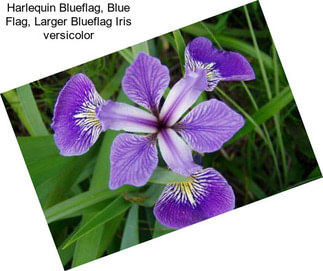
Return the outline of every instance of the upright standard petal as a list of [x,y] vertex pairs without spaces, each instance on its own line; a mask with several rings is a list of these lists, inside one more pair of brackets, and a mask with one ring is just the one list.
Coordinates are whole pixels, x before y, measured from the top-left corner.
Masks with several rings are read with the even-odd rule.
[[69,79],[60,92],[55,105],[53,120],[51,126],[54,131],[54,139],[60,151],[60,154],[65,156],[80,155],[88,151],[90,147],[94,144],[102,130],[101,124],[96,115],[97,108],[101,106],[103,100],[97,92],[91,80],[84,74],[76,74]]
[[163,93],[168,85],[170,80],[169,76],[169,72],[168,68],[160,63],[159,59],[149,56],[142,52],[138,54],[137,58],[135,60],[127,70],[122,82],[122,86],[127,96],[135,102],[152,111],[155,115],[158,111],[158,106]]
[[145,185],[157,166],[158,162],[158,157],[155,139],[151,136],[143,136],[124,133],[116,137],[112,145],[110,158],[111,164],[109,188],[116,189],[121,186],[127,184],[137,186],[141,186]]
[[159,147],[163,158],[171,170],[184,176],[188,176],[195,172],[199,171],[202,167],[194,163],[191,151],[189,147],[185,143],[176,133],[173,129],[169,128],[160,130],[158,137]]
[[203,102],[198,105],[190,112],[174,127],[184,138],[187,142],[195,151],[202,152],[213,152],[220,149],[224,143],[230,139],[244,124],[244,120],[242,116],[233,110],[224,103],[216,99],[211,99],[211,100]]
[[213,47],[212,42],[206,38],[202,37],[196,38],[187,45],[185,52],[185,59],[186,63],[185,65],[186,71],[193,71],[197,68],[202,68],[206,70],[208,82],[208,90],[211,92],[220,80],[229,81],[251,80],[255,78],[254,72],[251,66],[244,56],[239,53],[219,50]]
[[185,182],[171,184],[167,185],[155,205],[154,210],[154,214],[157,220],[162,224],[170,228],[182,228],[201,221],[229,211],[233,209],[235,205],[235,198],[233,190],[221,174],[212,168],[207,168],[193,175]]
[[198,98],[202,91],[207,88],[207,83],[205,75],[205,71],[200,69],[196,69],[195,72],[187,72],[184,78],[183,78],[176,83],[170,91],[164,103],[160,113],[160,118],[162,122],[166,127],[170,127],[178,121],[182,115]]
[[143,110],[133,106],[123,103],[115,102],[111,100],[107,100],[98,110],[97,115],[101,123],[102,127],[104,131],[108,129],[117,130],[123,130],[133,132],[152,133],[157,132],[158,123],[157,122],[157,118],[153,115]]

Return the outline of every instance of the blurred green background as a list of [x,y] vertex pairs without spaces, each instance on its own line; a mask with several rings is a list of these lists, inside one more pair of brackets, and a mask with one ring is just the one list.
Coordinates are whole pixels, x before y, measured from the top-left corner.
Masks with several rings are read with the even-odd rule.
[[[89,76],[104,99],[116,99],[124,102],[131,103],[123,93],[120,84],[126,68],[133,60],[139,51],[144,51],[161,59],[161,62],[169,67],[171,75],[170,87],[183,76],[184,52],[185,44],[197,36],[205,36],[212,40],[216,47],[239,52],[249,60],[255,71],[256,80],[247,82],[221,82],[213,92],[204,92],[196,103],[215,97],[225,102],[245,117],[246,124],[220,151],[203,155],[195,154],[195,158],[201,162],[204,167],[213,167],[224,175],[235,191],[238,207],[321,177],[321,174],[274,45],[258,1],[248,5],[205,20],[112,54],[95,60],[5,93],[2,97],[15,132],[35,188],[65,269],[70,268],[156,237],[172,231],[157,223],[152,212],[153,206],[167,181],[160,180],[157,176],[153,176],[149,184],[141,189],[127,186],[112,192],[108,189],[109,169],[109,155],[111,143],[118,132],[108,131],[100,136],[98,141],[87,154],[79,157],[61,157],[54,143],[50,126],[54,105],[59,91],[71,75],[81,72]],[[161,158],[159,167],[166,167]]]

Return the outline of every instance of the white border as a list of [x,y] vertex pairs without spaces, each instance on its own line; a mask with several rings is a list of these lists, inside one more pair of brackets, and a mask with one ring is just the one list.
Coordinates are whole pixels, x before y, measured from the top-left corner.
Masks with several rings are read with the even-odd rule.
[[[208,270],[212,269],[225,270],[322,270],[321,250],[323,241],[322,197],[323,185],[322,181],[318,180],[233,211],[229,213],[109,256],[74,269],[79,271],[94,270]],[[107,38],[107,47],[94,42],[86,48],[95,48],[94,52],[85,55],[83,45],[78,47],[66,45],[67,52],[56,53],[63,48],[56,44],[57,50],[46,44],[50,56],[44,53],[43,42],[16,46],[14,43],[24,36],[15,32],[10,33],[1,31],[1,36],[7,39],[1,39],[1,89],[5,90],[32,81],[113,51],[219,13],[238,6],[248,1],[199,1],[193,4],[164,0],[159,2],[131,0],[132,5],[144,8],[134,14],[139,30],[134,33],[114,33],[112,41]],[[0,270],[63,270],[49,231],[3,105],[0,101],[0,115],[1,131],[0,135],[1,195],[1,221],[0,228],[1,252]],[[262,0],[261,4],[306,128],[321,168],[323,164],[322,121],[323,110],[321,104],[323,96],[320,89],[323,64],[321,32],[322,27],[320,1],[280,1]],[[14,69],[13,59],[29,65]],[[153,23],[153,27],[145,22],[144,18],[150,18]]]

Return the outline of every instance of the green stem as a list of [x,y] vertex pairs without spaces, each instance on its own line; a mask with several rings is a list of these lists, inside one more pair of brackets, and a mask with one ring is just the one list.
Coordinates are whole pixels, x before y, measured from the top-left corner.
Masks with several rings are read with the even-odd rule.
[[259,109],[259,108],[251,92],[248,87],[244,81],[241,81],[241,83],[245,90],[255,110],[258,111]]
[[[279,146],[281,154],[282,160],[283,172],[285,183],[285,185],[288,185],[287,180],[288,168],[286,158],[286,154],[280,125],[280,115],[279,113],[275,115],[274,116],[274,121],[277,134],[277,139]],[[278,62],[277,53],[277,52],[274,45],[274,43],[272,47],[273,53],[273,60],[274,72],[275,88],[275,92],[277,96],[279,93],[279,80],[278,69],[277,60]]]
[[248,10],[246,6],[244,6],[245,13],[246,17],[250,32],[253,42],[256,52],[256,53],[259,63],[260,68],[265,85],[265,87],[269,101],[270,100],[272,99],[272,95],[268,79],[266,72],[262,59],[259,48],[256,38],[253,28],[252,23],[249,16]]
[[[272,94],[268,78],[260,52],[256,37],[254,31],[250,17],[246,6],[244,6],[244,9],[246,17],[250,32],[256,52],[261,72],[263,78],[268,99],[271,100],[272,98]],[[277,113],[274,117],[274,122],[277,134],[277,138],[282,158],[283,169],[284,175],[284,179],[286,180],[287,171],[287,167],[285,155],[285,150],[281,134],[281,132],[279,120],[279,116]],[[278,160],[275,153],[268,131],[265,128],[265,133],[270,144],[268,146],[272,155],[274,160],[275,166],[278,170],[277,173],[279,178],[280,184],[281,182],[281,176],[278,164]],[[276,67],[274,63],[274,72],[276,76],[277,70],[277,64],[276,62]],[[276,95],[278,90],[278,89],[276,89]],[[276,81],[278,80],[277,78]],[[278,87],[279,88],[279,84]]]

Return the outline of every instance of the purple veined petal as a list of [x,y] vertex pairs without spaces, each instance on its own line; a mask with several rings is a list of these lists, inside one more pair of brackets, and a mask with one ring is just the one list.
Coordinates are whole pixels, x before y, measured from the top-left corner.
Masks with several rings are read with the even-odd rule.
[[156,169],[158,162],[158,157],[156,143],[152,136],[144,136],[124,133],[116,137],[112,145],[110,159],[111,164],[109,188],[112,189],[116,189],[121,186],[127,184],[135,186],[141,186],[145,185],[155,169]]
[[54,139],[56,144],[60,151],[60,154],[66,156],[81,155],[88,151],[91,146],[95,143],[102,130],[101,124],[96,116],[96,109],[103,104],[103,100],[97,92],[91,80],[84,74],[79,73],[71,77],[64,86],[60,92],[55,105],[53,120],[51,126],[54,131]]
[[224,51],[214,48],[212,42],[206,38],[202,37],[196,38],[187,45],[185,52],[185,65],[186,71],[194,71],[197,67],[205,69],[207,71],[208,85],[208,90],[211,92],[220,80],[227,81],[246,81],[255,79],[255,75],[251,66],[244,56],[236,52]]
[[200,152],[213,152],[220,149],[224,143],[230,139],[237,131],[243,127],[244,123],[243,117],[224,103],[216,99],[211,99],[211,100],[203,102],[198,105],[181,120],[174,128],[181,134],[193,150]]
[[169,127],[176,123],[184,113],[198,98],[202,91],[207,88],[207,83],[204,70],[196,69],[196,72],[187,72],[184,78],[183,78],[176,83],[170,91],[164,103],[160,113],[160,118],[165,126]]
[[146,108],[150,110],[155,114],[158,112],[158,106],[161,98],[164,92],[170,81],[169,72],[168,68],[160,63],[160,60],[154,57],[149,56],[142,52],[141,52],[130,66],[126,71],[125,75],[122,82],[122,86],[125,93],[130,99]]
[[101,122],[102,128],[104,131],[108,129],[117,130],[124,130],[130,132],[153,133],[157,132],[158,123],[156,117],[150,113],[136,107],[123,103],[115,102],[111,100],[108,100],[98,109],[97,114],[98,118]]
[[188,176],[197,171],[201,169],[202,167],[194,163],[191,151],[184,141],[179,137],[173,129],[169,128],[165,128],[160,131],[157,136],[160,150],[163,158],[171,170],[184,176]]
[[154,210],[154,214],[157,220],[162,224],[170,228],[182,228],[201,221],[218,215],[224,213],[233,209],[235,205],[235,198],[233,190],[221,174],[212,168],[207,168],[191,176],[187,181],[180,183],[168,184],[165,188],[155,205]]

